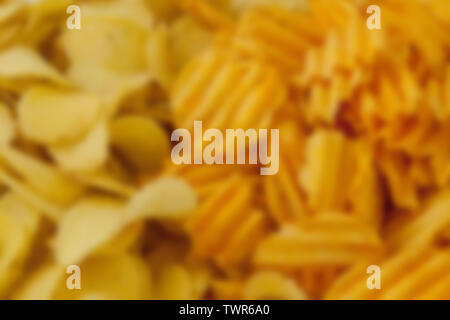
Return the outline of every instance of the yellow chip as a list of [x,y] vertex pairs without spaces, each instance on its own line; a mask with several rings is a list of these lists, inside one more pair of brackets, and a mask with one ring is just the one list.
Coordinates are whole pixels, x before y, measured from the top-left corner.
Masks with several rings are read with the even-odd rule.
[[20,102],[18,108],[18,120],[20,129],[29,139],[38,143],[49,144],[67,143],[79,138],[93,127],[99,116],[101,109],[100,103],[96,97],[85,93],[69,92],[59,90],[48,87],[34,87],[25,93]]
[[121,254],[119,255],[104,257],[97,257],[89,259],[80,265],[81,277],[81,290],[70,290],[61,286],[55,293],[55,299],[103,300],[127,300],[148,299],[152,298],[152,280],[149,268],[139,256],[130,254]]
[[0,159],[3,160],[9,169],[22,179],[25,184],[30,187],[38,194],[49,200],[61,205],[65,205],[70,203],[80,196],[84,190],[80,185],[71,180],[66,176],[48,164],[30,156],[11,147],[3,146],[0,150]]
[[102,121],[97,125],[81,140],[72,145],[67,145],[50,147],[50,152],[60,166],[65,169],[72,171],[94,171],[101,167],[107,159],[109,148],[108,141],[109,143],[109,137],[106,123]]
[[0,145],[8,143],[14,138],[15,134],[15,124],[11,114],[8,108],[4,105],[0,103]]
[[41,80],[48,80],[58,84],[62,84],[66,85],[66,81],[61,74],[34,51],[26,47],[16,46],[0,53],[0,64],[2,67],[0,70],[0,82],[7,80],[11,81],[28,79]]
[[82,200],[66,212],[61,219],[55,241],[55,253],[57,261],[62,265],[66,265],[75,264],[81,261],[91,253],[112,239],[121,229],[124,225],[123,208],[123,203],[117,200],[109,198],[93,197]]
[[175,219],[184,217],[195,209],[197,204],[197,198],[195,192],[187,183],[180,179],[169,177],[165,177],[149,183],[136,193],[130,200],[126,207],[127,219],[131,221],[145,217],[150,218]]
[[153,173],[161,169],[165,160],[169,154],[169,138],[162,128],[154,121],[145,117],[129,115],[120,117],[113,121],[110,126],[111,130],[111,141],[112,145],[131,168],[140,173]]
[[252,275],[246,284],[242,298],[246,300],[265,300],[269,299],[284,300],[303,300],[307,299],[306,293],[292,280],[286,277],[284,277],[279,273],[272,271],[263,271]]
[[32,244],[33,237],[38,227],[39,217],[36,211],[22,202],[20,198],[10,192],[0,198],[0,245],[1,249],[0,256],[0,297],[3,296],[10,286],[21,274],[23,262]]

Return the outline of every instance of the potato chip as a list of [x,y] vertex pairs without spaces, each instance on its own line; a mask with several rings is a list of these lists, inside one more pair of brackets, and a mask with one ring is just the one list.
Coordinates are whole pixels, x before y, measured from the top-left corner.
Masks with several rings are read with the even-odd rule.
[[114,256],[100,257],[89,259],[80,265],[81,274],[83,278],[81,290],[69,290],[65,287],[61,287],[55,293],[55,299],[103,300],[119,300],[128,299],[135,300],[139,299],[144,300],[152,298],[152,280],[151,275],[147,266],[139,256],[128,254],[123,254]]
[[100,103],[95,96],[84,93],[62,91],[48,87],[34,87],[26,92],[20,102],[18,108],[18,122],[20,130],[31,140],[39,143],[48,144],[55,144],[71,142],[79,138],[93,127],[99,117],[101,109]]
[[0,157],[14,173],[22,179],[24,183],[32,188],[35,193],[39,194],[43,197],[58,204],[65,205],[77,199],[83,192],[83,188],[72,181],[66,176],[48,164],[40,160],[26,154],[11,147],[3,146],[0,150]]
[[27,280],[26,283],[22,284],[13,294],[13,298],[19,300],[48,300],[53,299],[58,286],[65,282],[64,280],[65,268],[57,264],[53,264],[47,263],[34,271]]
[[39,219],[38,213],[33,209],[22,202],[16,195],[9,193],[0,197],[0,245],[2,249],[0,256],[0,296],[4,296],[8,289],[21,274],[24,261],[27,256],[32,244],[33,238],[38,227]]
[[[211,30],[207,29],[190,16],[184,15],[174,20],[170,27],[170,36],[172,52],[171,55],[173,59],[173,65],[174,71],[180,71],[191,59],[207,49],[208,45],[213,41],[213,36]],[[185,31],[189,29],[189,33]]]
[[62,168],[72,171],[93,171],[99,169],[105,162],[107,158],[109,150],[108,146],[109,140],[109,136],[106,122],[102,121],[88,133],[86,137],[72,145],[53,146],[49,148],[52,156]]
[[62,217],[60,222],[58,232],[55,241],[55,253],[57,261],[62,265],[76,264],[86,258],[90,253],[103,245],[113,238],[121,229],[125,225],[123,211],[124,204],[116,199],[103,197],[92,197],[81,201],[68,210]]
[[149,183],[136,193],[130,200],[126,207],[126,211],[127,219],[131,221],[142,218],[176,219],[185,217],[195,209],[197,204],[197,199],[195,194],[189,185],[182,180],[170,177],[164,177]]
[[256,266],[278,268],[289,270],[301,270],[306,267],[326,267],[330,268],[348,266],[362,259],[380,256],[381,250],[381,239],[372,226],[367,226],[356,219],[337,213],[324,213],[304,222],[299,227],[288,226],[264,239],[258,247],[254,256],[254,262]]
[[111,144],[130,167],[136,171],[145,174],[155,173],[162,168],[163,164],[169,153],[169,138],[162,128],[155,122],[151,119],[138,116],[128,115],[113,120],[110,126],[111,136]]
[[14,121],[10,112],[8,108],[4,105],[0,103],[0,144],[4,144],[8,143],[14,138],[15,134],[15,129],[16,129]]
[[6,80],[12,81],[29,79],[38,80],[47,80],[57,84],[67,85],[67,82],[64,78],[55,68],[50,65],[41,57],[29,48],[17,46],[8,49],[8,50],[0,52],[0,65],[2,65],[0,72],[0,83]]
[[243,299],[248,300],[265,300],[269,299],[284,300],[303,300],[307,299],[306,294],[299,288],[295,282],[287,278],[276,272],[265,271],[252,275],[246,284],[243,295]]

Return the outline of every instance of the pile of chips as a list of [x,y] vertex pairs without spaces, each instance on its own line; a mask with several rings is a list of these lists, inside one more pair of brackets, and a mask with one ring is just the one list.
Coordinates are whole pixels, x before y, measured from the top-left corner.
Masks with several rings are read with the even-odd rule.
[[[450,299],[450,75],[450,2],[446,0],[376,0],[381,10],[381,30],[368,30],[366,8],[375,1],[345,0],[0,0],[0,299]],[[202,120],[204,128],[279,128],[279,172],[272,176],[259,176],[259,167],[248,165],[173,165],[170,157],[172,129],[191,128],[195,120]],[[370,290],[367,286],[367,266],[380,265],[382,290]],[[77,4],[81,10],[81,30],[66,27],[68,6]],[[68,267],[75,265],[81,269],[81,289],[70,290],[66,285]]]

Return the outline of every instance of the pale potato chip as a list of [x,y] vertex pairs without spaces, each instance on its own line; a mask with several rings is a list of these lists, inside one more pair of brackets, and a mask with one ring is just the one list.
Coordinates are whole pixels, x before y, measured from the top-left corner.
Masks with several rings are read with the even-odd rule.
[[14,177],[10,175],[6,172],[0,167],[0,182],[18,195],[26,202],[33,207],[37,209],[42,213],[48,218],[53,221],[57,221],[59,218],[62,209],[58,207],[42,198],[38,195],[26,185],[20,182]]
[[0,197],[0,245],[1,249],[0,258],[0,296],[1,298],[17,278],[21,275],[22,269],[22,265],[31,247],[33,238],[38,226],[39,216],[36,211],[22,202],[16,195],[10,193]]
[[163,25],[160,25],[155,28],[151,32],[147,46],[147,61],[149,70],[153,77],[161,83],[165,88],[169,88],[172,81],[174,68],[171,48],[170,43],[169,31],[167,27]]
[[13,299],[22,300],[49,300],[53,298],[58,286],[65,282],[64,276],[65,272],[65,267],[57,264],[52,264],[48,263],[36,269],[22,286],[21,286],[13,293]]
[[48,164],[13,148],[8,146],[3,146],[0,150],[0,160],[3,160],[6,164],[15,174],[23,179],[24,183],[32,188],[34,192],[49,200],[61,205],[65,205],[70,203],[79,197],[84,191],[82,187]]
[[93,251],[99,248],[117,235],[124,225],[123,203],[113,198],[99,197],[91,197],[82,200],[67,211],[62,217],[59,226],[55,241],[55,255],[58,262],[62,265],[67,265],[79,263]]
[[183,15],[175,20],[170,26],[170,33],[173,62],[174,71],[179,71],[194,57],[206,49],[213,39],[213,34],[211,30],[201,25],[191,17],[187,15]]
[[139,19],[131,15],[123,17],[122,12],[118,10],[114,10],[114,12],[102,11],[103,6],[97,10],[94,9],[95,13],[92,13],[88,6],[84,7],[86,13],[83,18],[83,28],[74,32],[71,30],[66,30],[61,36],[60,42],[72,65],[86,65],[91,67],[93,76],[98,69],[103,69],[115,72],[119,74],[133,73],[145,70],[146,64],[145,49],[150,27],[139,25]]
[[2,67],[0,70],[0,80],[4,80],[6,79],[11,81],[27,79],[44,80],[48,80],[57,84],[67,85],[67,82],[64,78],[54,67],[50,65],[34,51],[29,48],[20,46],[16,46],[8,49],[5,51],[0,52],[0,64]]
[[128,220],[134,220],[146,217],[149,218],[172,219],[182,218],[193,211],[196,207],[197,203],[197,198],[195,193],[187,183],[180,179],[169,177],[163,177],[149,183],[136,193],[130,200],[125,209]]
[[172,264],[168,264],[156,275],[158,275],[155,286],[155,299],[166,300],[187,300],[194,299],[192,284],[192,280],[191,276],[187,270],[182,265]]
[[49,148],[51,155],[61,167],[70,171],[80,172],[87,171],[94,171],[100,168],[105,162],[107,158],[109,149],[109,136],[106,123],[102,121],[92,129],[86,136],[76,143],[71,145],[53,146]]
[[21,130],[27,138],[38,143],[51,144],[67,143],[79,138],[90,130],[98,119],[101,111],[101,106],[99,101],[95,96],[84,93],[64,91],[48,87],[34,87],[25,93],[20,102],[18,108],[18,123]]
[[82,280],[81,290],[69,290],[64,287],[59,287],[57,292],[55,292],[55,299],[105,300],[127,300],[148,299],[152,298],[152,278],[148,267],[139,256],[130,254],[122,254],[118,255],[105,257],[96,257],[89,259],[80,265]]
[[160,125],[151,119],[135,115],[126,115],[113,120],[110,126],[111,136],[111,145],[118,151],[120,155],[133,170],[143,173],[154,173],[162,168],[164,162],[170,151],[169,138]]
[[91,66],[87,65],[78,64],[70,67],[68,71],[68,77],[75,83],[88,92],[90,92],[98,95],[104,106],[106,116],[114,116],[119,109],[120,103],[129,95],[143,88],[149,83],[151,76],[146,73],[139,73],[128,75],[120,75],[120,76],[113,72],[105,69],[95,69]]
[[134,187],[121,180],[105,170],[100,170],[93,172],[83,172],[77,173],[75,179],[79,180],[82,183],[94,188],[107,192],[111,193],[116,194],[123,197],[129,197],[135,193],[136,191]]
[[15,129],[16,129],[14,121],[10,112],[8,108],[4,105],[0,103],[0,145],[9,143],[14,137],[15,135]]

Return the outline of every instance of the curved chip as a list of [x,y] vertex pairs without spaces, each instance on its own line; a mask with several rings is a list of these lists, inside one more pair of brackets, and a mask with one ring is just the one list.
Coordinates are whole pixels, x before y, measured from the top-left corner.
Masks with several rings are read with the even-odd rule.
[[172,219],[181,218],[194,210],[197,204],[197,198],[195,192],[187,183],[180,179],[169,177],[163,177],[146,185],[131,198],[125,209],[128,221],[146,217],[151,218],[163,218]]
[[32,141],[45,144],[53,144],[66,143],[79,138],[90,130],[98,119],[101,109],[100,101],[94,96],[89,94],[83,93],[64,91],[48,87],[33,87],[24,94],[18,106],[18,115],[19,127],[26,137]]
[[58,204],[65,205],[70,203],[79,197],[84,191],[82,187],[54,168],[46,163],[13,148],[8,146],[3,146],[0,149],[0,159],[4,161],[8,168],[22,179],[25,184],[29,186],[38,194],[49,200],[56,202]]
[[121,156],[135,171],[143,173],[153,173],[162,168],[163,164],[169,153],[169,138],[162,128],[154,120],[139,116],[130,115],[117,118],[110,124],[112,146],[115,147]]
[[87,136],[80,141],[72,145],[62,146],[55,146],[49,148],[51,154],[62,168],[73,171],[93,171],[101,167],[107,159],[109,148],[109,139],[107,127],[105,122],[101,122],[96,126],[95,126]]
[[250,300],[265,300],[269,299],[284,300],[303,300],[308,299],[306,295],[293,280],[283,276],[279,273],[274,271],[262,271],[252,276],[248,281],[244,290],[243,299]]
[[10,112],[6,106],[0,103],[0,145],[8,143],[14,138],[15,134],[15,125],[14,121]]
[[8,290],[10,286],[21,274],[23,262],[31,246],[33,237],[37,229],[39,220],[37,212],[25,204],[14,194],[9,193],[0,197],[0,289],[0,298]]
[[61,74],[34,51],[26,47],[16,46],[0,53],[0,64],[2,67],[0,70],[0,80],[5,79],[11,80],[32,79],[48,80],[58,84],[67,84],[67,82]]
[[57,261],[63,265],[68,265],[75,264],[81,261],[92,252],[112,239],[121,229],[124,225],[123,208],[123,203],[115,199],[103,197],[93,197],[82,200],[66,212],[61,219],[55,241],[55,253]]
[[92,258],[80,265],[82,281],[81,290],[69,290],[62,288],[55,292],[55,299],[103,300],[126,300],[149,299],[152,297],[152,280],[149,268],[139,256],[127,254],[113,256]]

